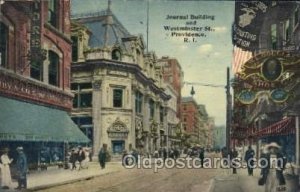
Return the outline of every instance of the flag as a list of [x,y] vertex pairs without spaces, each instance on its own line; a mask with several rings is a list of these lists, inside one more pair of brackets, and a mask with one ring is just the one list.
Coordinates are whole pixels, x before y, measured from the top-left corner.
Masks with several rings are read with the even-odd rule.
[[241,69],[242,65],[248,61],[252,56],[252,52],[251,51],[247,51],[240,48],[236,46],[235,45],[233,49],[233,53],[232,70],[234,74],[235,74],[241,71]]

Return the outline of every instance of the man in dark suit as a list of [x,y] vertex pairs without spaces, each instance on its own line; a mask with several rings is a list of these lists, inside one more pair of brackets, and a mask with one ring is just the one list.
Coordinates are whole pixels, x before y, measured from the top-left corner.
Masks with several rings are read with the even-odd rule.
[[248,174],[249,176],[253,176],[253,172],[254,160],[253,160],[255,153],[251,146],[249,146],[248,149],[245,154],[245,158],[244,158],[247,164]]

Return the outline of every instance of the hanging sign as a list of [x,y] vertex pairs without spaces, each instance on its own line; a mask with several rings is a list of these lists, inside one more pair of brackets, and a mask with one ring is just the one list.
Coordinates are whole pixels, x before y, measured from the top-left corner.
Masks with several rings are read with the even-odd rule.
[[283,89],[274,89],[270,94],[271,99],[275,102],[277,103],[281,103],[286,101],[289,97],[289,94]]
[[244,90],[238,95],[238,99],[241,103],[245,104],[249,104],[253,103],[256,99],[256,93],[250,90]]

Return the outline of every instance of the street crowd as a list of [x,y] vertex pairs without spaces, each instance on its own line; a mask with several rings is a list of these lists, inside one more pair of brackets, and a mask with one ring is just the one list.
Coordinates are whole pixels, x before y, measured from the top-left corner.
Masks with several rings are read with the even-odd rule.
[[[254,166],[257,162],[255,160],[255,152],[250,145],[242,158],[241,155],[234,147],[230,150],[223,149],[214,151],[210,151],[200,146],[193,146],[195,147],[181,149],[178,147],[167,148],[163,147],[156,150],[151,154],[147,153],[142,153],[135,149],[128,151],[123,151],[122,160],[123,166],[132,163],[138,164],[141,157],[154,158],[160,158],[164,161],[169,158],[176,160],[176,159],[180,157],[199,158],[201,161],[201,166],[202,168],[208,153],[212,157],[228,158],[232,160],[235,158],[239,158],[243,159],[247,166],[249,176],[253,176],[253,170]],[[258,181],[258,185],[265,185],[265,192],[281,191],[285,191],[286,180],[283,173],[286,163],[286,159],[281,150],[281,147],[276,143],[272,142],[262,147],[260,154],[260,159],[266,159],[264,166],[261,169],[260,177]],[[16,189],[23,189],[27,187],[27,178],[28,166],[27,159],[22,146],[20,146],[15,149],[19,155],[16,160],[10,158],[9,155],[10,148],[5,148],[1,149],[0,166],[0,171],[1,175],[0,182],[2,189],[8,189],[12,188],[12,176],[10,168],[10,165],[14,160],[16,164],[16,170],[14,174],[17,176],[18,185]],[[88,162],[92,161],[92,154],[91,149],[80,147],[72,148],[68,158],[71,165],[70,170],[79,170],[88,168]],[[104,144],[98,153],[98,159],[101,169],[104,169],[106,163],[110,157],[106,144]],[[237,169],[231,161],[232,174],[237,174]],[[134,162],[128,162],[129,159],[124,159],[128,155],[132,155]],[[278,162],[283,162],[283,164],[279,164]]]

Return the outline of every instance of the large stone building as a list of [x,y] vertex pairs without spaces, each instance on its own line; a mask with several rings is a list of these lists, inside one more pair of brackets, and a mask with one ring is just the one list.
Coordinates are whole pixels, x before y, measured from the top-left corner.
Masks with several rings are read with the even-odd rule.
[[166,110],[167,102],[170,97],[164,92],[162,71],[157,65],[157,59],[155,54],[151,52],[146,53],[144,50],[145,46],[142,37],[131,35],[114,15],[109,8],[101,12],[91,14],[73,15],[72,29],[73,51],[72,76],[72,91],[75,95],[74,103],[72,113],[72,118],[87,135],[93,141],[92,145],[95,156],[103,144],[107,144],[110,151],[114,154],[119,154],[126,150],[130,150],[135,148],[145,153],[150,153],[161,146],[161,140],[165,134],[167,125]]
[[67,143],[73,143],[88,142],[87,138],[81,133],[68,115],[71,110],[73,96],[70,91],[70,67],[71,55],[70,22],[69,18],[70,8],[70,1],[67,0],[63,1],[54,0],[40,1],[1,1],[0,10],[0,104],[1,108],[0,115],[0,147],[10,147],[13,156],[17,145],[22,145],[28,155],[29,163],[37,165],[39,163],[51,163],[64,160],[64,149]]

